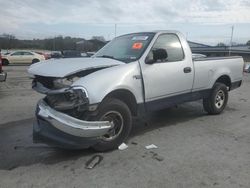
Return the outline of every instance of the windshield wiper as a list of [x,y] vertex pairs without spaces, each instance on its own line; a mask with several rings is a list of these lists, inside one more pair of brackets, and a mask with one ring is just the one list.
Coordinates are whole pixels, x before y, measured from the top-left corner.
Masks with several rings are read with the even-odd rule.
[[100,56],[95,56],[97,57],[101,57],[106,58],[115,59],[117,59],[112,56],[108,55],[102,55]]

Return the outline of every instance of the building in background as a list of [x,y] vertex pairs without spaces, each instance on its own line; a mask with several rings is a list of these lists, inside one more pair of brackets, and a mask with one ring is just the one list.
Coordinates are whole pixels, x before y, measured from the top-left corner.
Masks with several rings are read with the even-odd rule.
[[192,53],[203,54],[207,56],[208,57],[214,57],[225,56],[229,56],[229,54],[232,56],[242,56],[245,62],[250,62],[250,46],[246,45],[236,45],[231,47],[229,46],[211,46],[194,42],[188,41],[189,44],[191,49]]

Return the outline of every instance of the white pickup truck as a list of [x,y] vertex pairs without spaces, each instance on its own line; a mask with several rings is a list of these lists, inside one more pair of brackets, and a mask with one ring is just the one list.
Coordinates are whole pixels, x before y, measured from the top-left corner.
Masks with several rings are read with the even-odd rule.
[[158,31],[154,32],[143,32],[124,35],[116,38],[110,42],[90,58],[82,58],[51,60],[31,65],[28,71],[33,78],[33,89],[46,95],[38,102],[33,132],[33,142],[41,142],[60,147],[74,149],[93,147],[96,151],[105,151],[117,148],[129,135],[132,125],[132,116],[142,117],[149,112],[173,106],[182,103],[202,99],[205,111],[209,114],[218,114],[222,112],[228,102],[228,92],[241,86],[243,74],[243,59],[239,57],[197,58],[193,59],[189,45],[181,33],[174,31]]

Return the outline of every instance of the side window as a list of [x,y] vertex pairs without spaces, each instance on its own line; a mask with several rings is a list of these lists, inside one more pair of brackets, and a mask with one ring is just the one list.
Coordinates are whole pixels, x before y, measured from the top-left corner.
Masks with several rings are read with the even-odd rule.
[[153,57],[152,56],[152,51],[156,49],[164,49],[166,50],[168,55],[167,62],[171,62],[180,61],[184,59],[184,53],[182,47],[182,46],[179,39],[177,35],[173,34],[162,34],[164,35],[160,35],[156,41],[150,53],[149,54],[149,58]]
[[22,52],[15,52],[10,55],[12,56],[18,56],[22,55]]
[[23,52],[23,55],[34,55],[32,53],[28,52]]

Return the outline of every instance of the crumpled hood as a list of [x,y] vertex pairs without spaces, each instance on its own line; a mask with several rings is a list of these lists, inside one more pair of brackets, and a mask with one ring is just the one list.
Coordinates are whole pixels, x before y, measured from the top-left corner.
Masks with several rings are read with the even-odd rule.
[[33,75],[37,75],[49,77],[58,77],[62,78],[69,75],[85,70],[95,68],[99,68],[112,66],[124,64],[124,63],[119,61],[107,58],[67,58],[63,59],[53,59],[41,62],[34,64],[29,67],[28,72]]

